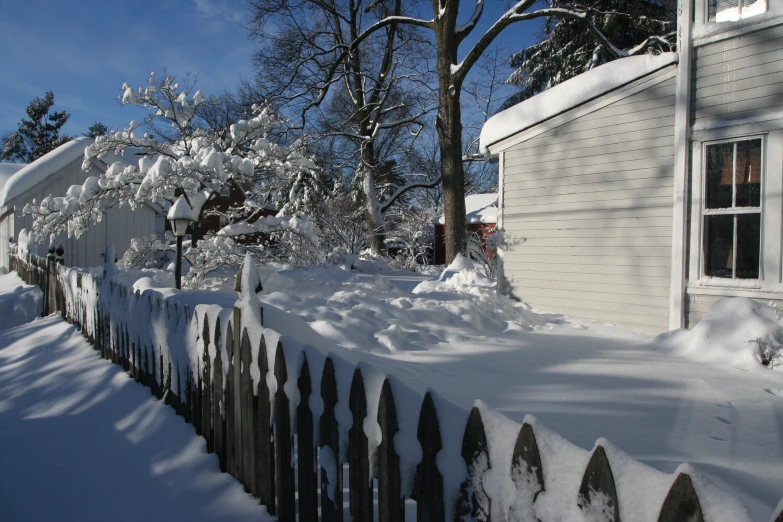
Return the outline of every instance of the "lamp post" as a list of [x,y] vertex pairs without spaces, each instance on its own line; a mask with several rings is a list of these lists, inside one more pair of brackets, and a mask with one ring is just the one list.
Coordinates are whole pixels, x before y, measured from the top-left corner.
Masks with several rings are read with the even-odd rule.
[[181,289],[182,242],[190,223],[194,221],[192,209],[184,197],[180,197],[174,204],[168,212],[167,217],[171,223],[174,234],[177,239],[175,270],[176,289]]

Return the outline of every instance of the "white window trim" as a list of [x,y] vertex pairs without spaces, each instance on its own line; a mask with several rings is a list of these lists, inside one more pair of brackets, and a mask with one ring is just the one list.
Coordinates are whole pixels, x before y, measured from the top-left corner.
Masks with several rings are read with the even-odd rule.
[[[783,206],[781,202],[781,192],[783,192],[783,131],[771,131],[766,133],[740,134],[727,138],[699,141],[694,141],[692,145],[692,187],[689,277],[689,287],[736,289],[740,288],[753,291],[783,292],[781,281],[781,231],[783,227]],[[762,138],[761,211],[761,233],[759,279],[728,279],[704,276],[703,227],[705,212],[705,177],[706,147],[709,145]]]
[[[702,0],[695,3],[695,10],[696,10],[694,19],[699,23],[703,25],[727,27],[731,27],[738,24],[742,24],[749,20],[758,19],[758,17],[763,16],[770,12],[772,10],[770,4],[774,2],[774,0],[766,0],[766,4],[764,12],[760,13],[736,20],[716,21],[709,21],[709,6],[710,0]],[[752,4],[755,0],[743,0]]]

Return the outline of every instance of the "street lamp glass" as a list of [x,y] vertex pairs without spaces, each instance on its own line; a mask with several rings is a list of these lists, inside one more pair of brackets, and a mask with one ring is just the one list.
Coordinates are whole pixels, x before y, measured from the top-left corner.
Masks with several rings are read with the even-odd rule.
[[191,221],[187,219],[173,219],[171,220],[173,231],[175,236],[180,237],[184,237],[186,233],[188,227]]

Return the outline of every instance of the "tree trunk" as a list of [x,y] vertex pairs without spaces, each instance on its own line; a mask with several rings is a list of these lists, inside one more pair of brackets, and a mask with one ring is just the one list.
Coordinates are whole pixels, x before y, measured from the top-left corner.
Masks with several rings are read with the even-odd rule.
[[364,211],[371,252],[376,256],[385,254],[385,224],[377,192],[375,174],[373,170],[373,152],[371,144],[366,144],[362,149],[362,157],[360,165],[362,184],[365,200],[365,211]]
[[439,83],[439,109],[436,121],[436,129],[438,133],[444,203],[446,263],[451,263],[459,252],[465,255],[467,249],[465,195],[465,178],[462,161],[461,118],[460,101],[461,83],[454,80],[451,70],[452,65],[457,64],[457,53],[459,42],[455,34],[456,19],[459,2],[451,0],[433,0],[434,13],[439,13],[441,2],[445,2],[445,9],[440,16],[435,16],[435,31],[437,50],[437,71]]

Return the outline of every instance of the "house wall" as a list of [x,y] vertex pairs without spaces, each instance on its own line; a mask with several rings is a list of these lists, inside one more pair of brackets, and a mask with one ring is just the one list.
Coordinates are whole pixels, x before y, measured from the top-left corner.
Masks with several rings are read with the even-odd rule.
[[[707,315],[711,306],[722,297],[747,297],[764,304],[771,303],[783,308],[781,241],[783,226],[783,122],[783,20],[780,4],[773,3],[767,15],[735,23],[705,24],[705,15],[695,17],[697,34],[693,42],[691,101],[690,185],[688,210],[690,215],[688,278],[686,293],[686,326],[691,328]],[[739,280],[746,285],[739,285],[729,279],[724,283],[720,280],[703,278],[702,239],[703,230],[704,144],[717,140],[740,139],[747,136],[758,136],[764,140],[761,211],[762,215],[760,275],[758,280]],[[704,6],[697,3],[697,9]]]
[[[83,267],[98,266],[103,264],[103,257],[108,243],[112,243],[118,256],[122,256],[129,246],[131,238],[156,232],[155,219],[156,212],[148,206],[143,206],[132,212],[129,207],[107,209],[101,222],[94,225],[79,239],[69,238],[63,235],[56,238],[53,244],[62,244],[65,251],[64,260],[65,265]],[[9,209],[13,204],[16,208],[11,220],[6,218],[0,226],[0,243],[7,245],[8,241],[9,237],[17,238],[20,231],[24,228],[32,230],[33,216],[23,214],[24,205],[34,199],[39,202],[48,195],[63,196],[71,185],[82,185],[87,177],[101,175],[100,171],[94,167],[88,173],[81,170],[82,159],[80,158],[48,178],[43,184],[8,202]],[[7,246],[0,253],[0,263],[8,266]],[[38,247],[41,254],[45,253],[48,243]]]
[[745,120],[768,119],[771,114],[783,111],[783,24],[731,38],[695,46],[693,53],[693,74],[691,111],[693,124],[697,128],[706,125],[709,120]]
[[653,333],[668,330],[672,246],[675,82],[672,72],[666,78],[636,93],[512,146],[503,153],[502,207],[504,292],[535,307],[616,324]]

